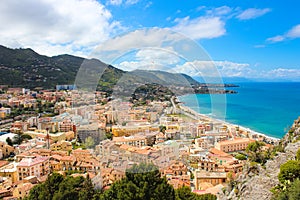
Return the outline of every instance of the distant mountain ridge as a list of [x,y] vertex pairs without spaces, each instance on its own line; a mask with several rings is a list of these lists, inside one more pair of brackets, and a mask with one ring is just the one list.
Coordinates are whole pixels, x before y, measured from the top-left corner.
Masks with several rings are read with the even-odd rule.
[[8,85],[11,87],[24,87],[32,89],[38,87],[42,87],[45,89],[54,89],[57,84],[74,84],[75,79],[78,71],[83,62],[89,62],[98,67],[104,71],[100,79],[99,76],[99,83],[97,89],[103,91],[111,92],[114,85],[126,74],[126,83],[153,83],[165,85],[171,84],[172,85],[197,85],[199,83],[189,76],[185,74],[176,74],[160,71],[156,71],[136,70],[132,72],[127,72],[106,64],[97,59],[86,59],[79,57],[65,54],[51,57],[40,55],[30,48],[24,49],[11,49],[0,45],[0,84],[4,85]]

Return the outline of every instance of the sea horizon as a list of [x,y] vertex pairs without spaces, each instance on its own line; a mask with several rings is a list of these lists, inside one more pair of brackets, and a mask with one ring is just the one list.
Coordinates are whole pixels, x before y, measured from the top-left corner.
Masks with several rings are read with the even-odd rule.
[[296,119],[298,118],[300,112],[300,108],[297,104],[300,100],[300,82],[241,82],[235,83],[240,87],[233,88],[229,88],[237,91],[237,94],[190,94],[177,97],[186,106],[201,114],[207,115],[213,118],[226,121],[225,122],[248,128],[256,132],[264,134],[271,137],[282,138]]

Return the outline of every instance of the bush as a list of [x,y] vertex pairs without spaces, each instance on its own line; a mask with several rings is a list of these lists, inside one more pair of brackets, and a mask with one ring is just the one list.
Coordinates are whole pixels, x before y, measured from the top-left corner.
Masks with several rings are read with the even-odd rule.
[[247,156],[239,153],[235,156],[236,159],[241,160],[246,160],[247,158]]
[[300,162],[295,160],[290,160],[280,166],[280,172],[278,176],[278,178],[281,183],[285,183],[287,181],[291,181],[291,182],[295,180],[296,178],[300,178]]

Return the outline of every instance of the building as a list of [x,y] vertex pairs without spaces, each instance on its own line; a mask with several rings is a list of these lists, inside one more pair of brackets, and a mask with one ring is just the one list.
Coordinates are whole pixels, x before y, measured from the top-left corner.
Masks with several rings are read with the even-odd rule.
[[[13,147],[9,145],[4,142],[0,141],[0,154],[1,160],[4,156],[4,158],[8,157],[12,154],[14,153],[14,147]],[[2,158],[1,156],[2,154]]]
[[[34,131],[27,131],[23,133],[29,135],[33,138],[45,138],[47,135],[47,131],[45,130],[38,130]],[[59,132],[55,133],[49,133],[50,139],[54,141],[54,142],[58,141],[65,140],[67,139],[66,134],[65,132]]]
[[194,173],[195,180],[194,178],[195,184],[195,190],[200,190],[204,188],[201,188],[201,186],[203,183],[208,183],[213,185],[214,186],[220,184],[225,183],[227,179],[227,175],[226,172],[209,172],[197,170]]
[[50,147],[51,150],[54,151],[71,151],[72,149],[72,143],[67,141],[58,141],[60,142],[53,143]]
[[215,146],[215,148],[224,152],[229,152],[242,151],[246,149],[249,143],[253,142],[254,140],[247,138],[236,138],[238,139],[228,140],[222,141],[217,143]]
[[132,146],[139,147],[146,146],[147,144],[147,138],[144,136],[140,136],[134,135],[136,136],[131,136],[127,137],[123,136],[124,137],[113,137],[113,141],[117,144],[121,144],[119,145],[126,144]]
[[50,170],[49,163],[49,157],[44,157],[40,156],[38,157],[31,156],[29,156],[22,159],[17,166],[17,170],[19,179],[20,181],[27,177],[31,176],[35,176],[39,178],[40,177],[49,174]]
[[115,137],[126,136],[134,135],[138,133],[142,133],[157,132],[159,131],[159,127],[153,127],[152,125],[148,124],[141,125],[141,124],[139,125],[123,126],[115,125],[117,126],[112,126],[112,133]]
[[23,199],[24,197],[28,196],[30,191],[34,186],[35,185],[29,182],[25,182],[27,183],[21,183],[16,186],[17,187],[13,189],[13,197],[15,197],[19,199]]
[[9,115],[10,115],[11,111],[11,108],[9,108],[1,107],[0,110],[0,116],[2,119]]
[[11,183],[14,183],[18,181],[17,164],[19,163],[13,162],[0,168],[0,176],[2,177],[6,177],[10,179],[11,179]]

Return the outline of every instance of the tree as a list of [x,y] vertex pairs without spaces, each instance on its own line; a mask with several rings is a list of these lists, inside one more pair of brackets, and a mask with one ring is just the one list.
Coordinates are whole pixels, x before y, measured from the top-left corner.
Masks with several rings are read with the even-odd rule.
[[235,157],[236,159],[241,160],[246,160],[247,158],[244,154],[238,153]]
[[188,187],[184,186],[176,190],[176,200],[215,200],[218,198],[214,195],[210,194],[199,195],[191,192],[191,189]]
[[135,165],[131,168],[126,171],[126,177],[123,179],[114,183],[109,190],[105,191],[101,198],[107,200],[120,200],[118,199],[127,200],[155,200],[153,199],[162,200],[169,200],[167,199],[174,200],[175,198],[175,192],[172,186],[168,184],[165,178],[160,178],[160,173],[157,167],[152,164],[148,164],[142,163],[139,165]]
[[159,128],[160,132],[164,133],[165,135],[166,127],[167,126],[161,125],[160,125]]
[[249,143],[246,149],[246,151],[248,155],[250,161],[254,162],[263,163],[265,162],[265,157],[263,153],[262,155],[262,148],[265,144],[262,142],[257,141]]
[[63,177],[61,174],[54,173],[45,180],[47,181],[42,184],[37,185],[30,190],[29,196],[24,199],[33,200],[72,200],[76,199],[83,200],[91,200],[98,195],[97,194],[89,177],[85,178],[83,176],[79,176],[75,178],[71,176]]
[[95,144],[95,143],[94,139],[90,136],[86,138],[84,144],[86,148],[93,148]]
[[291,182],[295,180],[296,178],[300,178],[300,161],[290,160],[280,166],[280,172],[278,176],[278,178],[281,183],[285,183],[287,181],[291,181]]
[[79,193],[79,198],[77,199],[82,200],[88,200],[92,199],[95,194],[95,191],[92,189],[90,188],[94,188],[94,186],[89,176],[89,174],[87,174],[87,178],[84,180],[82,188]]
[[6,140],[6,143],[11,146],[13,146],[13,142],[9,136]]
[[33,138],[29,135],[27,134],[22,134],[21,137],[23,140],[29,140]]
[[18,144],[18,145],[22,143],[23,139],[22,140],[21,134],[18,134],[13,137],[13,142],[14,144]]

